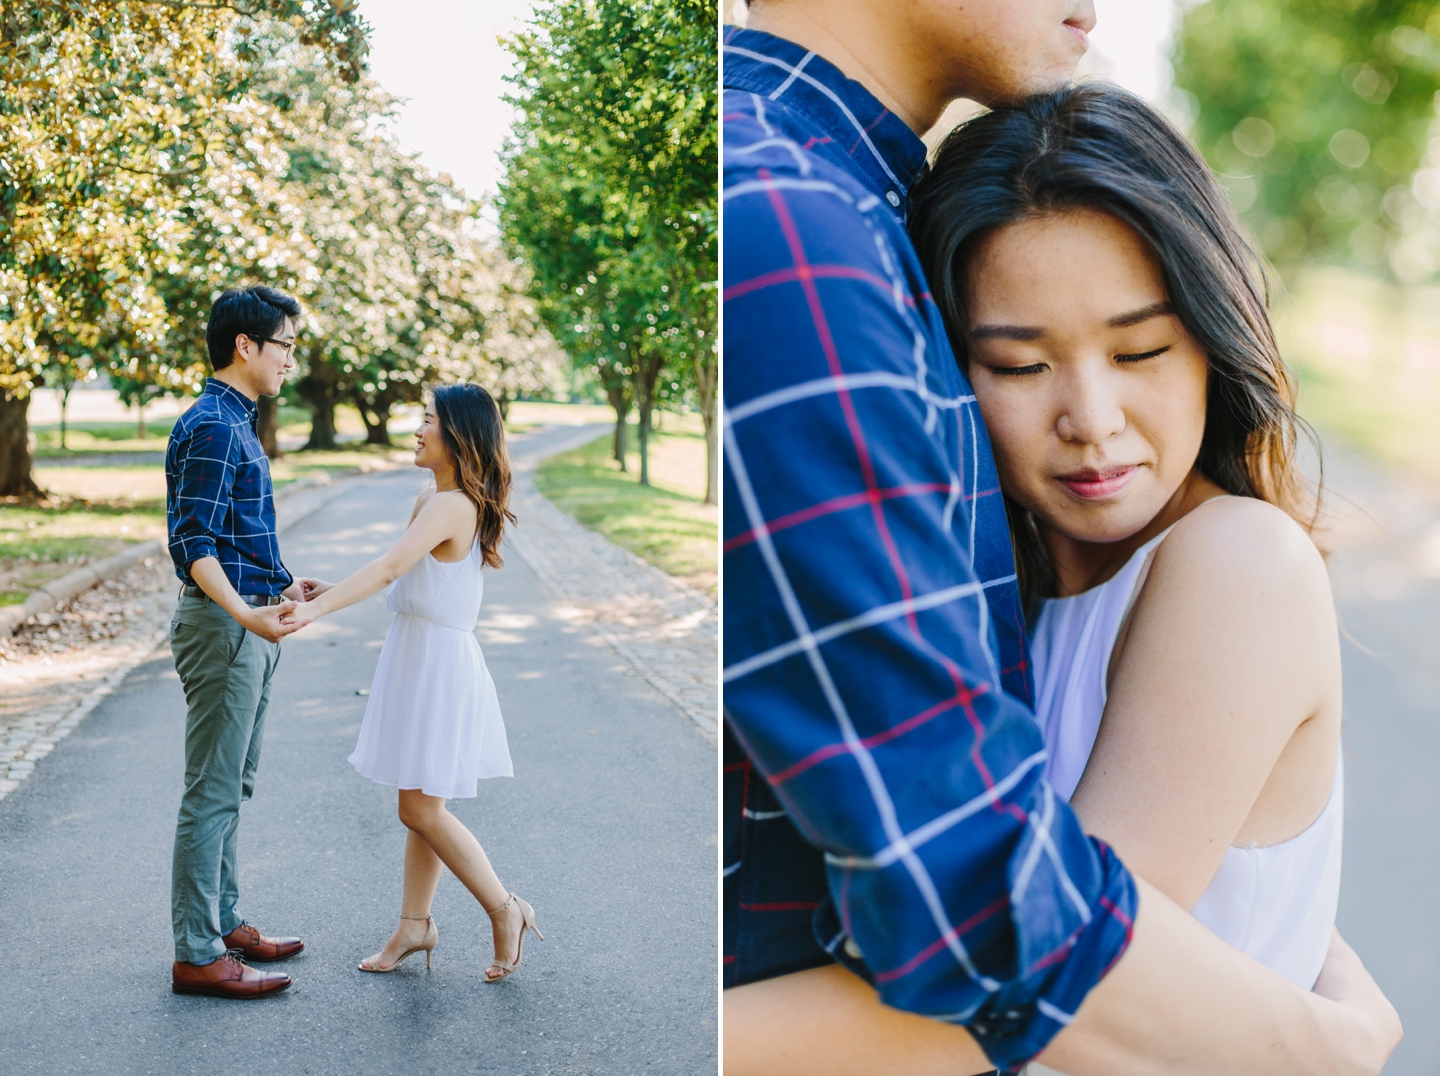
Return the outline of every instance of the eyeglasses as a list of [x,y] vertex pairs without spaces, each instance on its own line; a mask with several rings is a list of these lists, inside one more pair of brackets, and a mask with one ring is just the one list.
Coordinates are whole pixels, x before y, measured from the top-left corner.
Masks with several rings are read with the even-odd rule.
[[273,338],[261,337],[247,334],[252,339],[262,343],[273,343],[280,347],[286,352],[287,356],[292,355],[297,341],[293,340],[287,342]]

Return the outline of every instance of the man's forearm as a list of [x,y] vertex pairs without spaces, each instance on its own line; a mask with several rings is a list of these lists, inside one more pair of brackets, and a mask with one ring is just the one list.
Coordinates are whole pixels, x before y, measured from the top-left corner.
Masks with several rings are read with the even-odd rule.
[[188,565],[190,576],[205,594],[240,623],[245,624],[252,609],[241,599],[216,557],[203,557]]
[[1221,941],[1157,889],[1138,879],[1141,903],[1130,947],[1114,969],[1090,993],[1071,1024],[1038,1059],[1073,1076],[1135,1076],[1155,1074],[1278,1076],[1317,1076],[1376,1073],[1399,1037],[1398,1017],[1362,967],[1346,979],[1346,993],[1340,1002],[1299,988]]
[[[1336,969],[1339,1001],[1304,991],[1222,942],[1158,891],[1139,880],[1141,905],[1130,947],[1039,1061],[1074,1076],[1368,1076],[1378,1071],[1399,1037],[1399,1020],[1359,963]],[[988,1071],[991,1066],[967,1030],[882,1006],[875,991],[837,964],[728,990],[724,995],[725,1076],[866,1076],[879,1070],[903,1076],[951,1076]]]

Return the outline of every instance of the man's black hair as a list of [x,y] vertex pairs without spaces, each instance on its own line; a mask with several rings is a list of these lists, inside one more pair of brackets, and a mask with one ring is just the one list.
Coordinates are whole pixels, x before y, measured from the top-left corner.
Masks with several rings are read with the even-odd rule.
[[276,289],[261,284],[248,287],[227,289],[213,304],[206,330],[206,343],[213,369],[217,371],[230,365],[234,355],[236,338],[241,335],[249,336],[259,342],[274,337],[281,331],[285,318],[297,319],[301,313],[300,303],[293,297]]

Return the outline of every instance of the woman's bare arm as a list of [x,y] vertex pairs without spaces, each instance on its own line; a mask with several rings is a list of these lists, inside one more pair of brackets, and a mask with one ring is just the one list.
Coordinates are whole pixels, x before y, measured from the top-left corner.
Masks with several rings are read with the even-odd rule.
[[401,538],[385,553],[311,601],[298,606],[293,615],[315,618],[329,614],[373,595],[397,579],[433,550],[448,541],[468,541],[475,531],[475,509],[467,497],[429,497],[418,504],[411,521]]
[[[1397,1014],[1350,949],[1336,934],[1316,993],[1306,992],[1217,938],[1166,896],[1139,878],[1140,904],[1130,947],[1040,1059],[1045,1065],[1076,1076],[1371,1076],[1378,1072],[1402,1034]],[[965,1029],[883,1007],[874,991],[842,967],[830,966],[725,991],[723,1000],[724,1076],[953,1076],[986,1071],[991,1067]]]
[[1340,695],[1338,637],[1326,570],[1314,546],[1296,524],[1271,505],[1243,498],[1221,498],[1200,507],[1180,522],[1160,547],[1129,624],[1093,752],[1071,803],[1088,831],[1111,843],[1127,866],[1189,910],[1200,898],[1238,834],[1267,845],[1296,835],[1318,815],[1328,799],[1338,743]]

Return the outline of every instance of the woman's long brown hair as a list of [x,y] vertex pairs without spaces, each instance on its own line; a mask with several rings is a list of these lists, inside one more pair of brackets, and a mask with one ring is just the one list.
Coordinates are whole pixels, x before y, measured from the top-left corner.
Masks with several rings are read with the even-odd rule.
[[508,507],[511,484],[511,474],[502,418],[494,400],[486,390],[473,384],[458,384],[434,388],[433,400],[444,444],[455,461],[457,485],[477,509],[476,533],[485,566],[495,568],[503,564],[499,548],[506,524],[515,524],[515,517]]
[[[1209,168],[1185,138],[1148,104],[1116,86],[1082,85],[1036,95],[968,121],[946,137],[933,164],[912,190],[908,225],[959,363],[968,366],[968,272],[979,245],[999,228],[1023,220],[1081,209],[1101,211],[1133,228],[1155,257],[1177,317],[1205,352],[1209,368],[1206,423],[1196,465],[1201,473],[1231,494],[1261,499],[1282,508],[1315,538],[1320,488],[1308,489],[1297,468],[1298,436],[1308,434],[1319,457],[1319,443],[1296,413],[1294,383],[1280,353],[1268,315],[1268,290],[1264,267]],[[1055,595],[1055,572],[1032,512],[1006,497],[1019,580],[1027,617],[1037,616],[1041,599]]]

